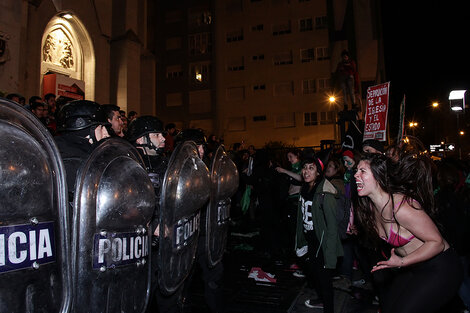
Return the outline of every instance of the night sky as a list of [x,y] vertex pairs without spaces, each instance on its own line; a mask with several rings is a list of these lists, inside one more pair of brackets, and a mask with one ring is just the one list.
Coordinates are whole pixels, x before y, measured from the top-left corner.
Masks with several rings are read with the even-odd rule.
[[382,1],[384,44],[387,80],[391,81],[391,103],[400,102],[406,93],[407,120],[422,113],[424,109],[428,109],[433,101],[438,101],[442,104],[448,106],[448,93],[454,89],[465,89],[470,91],[470,50],[469,46],[470,30],[470,12],[465,6],[466,1],[418,1],[394,1]]

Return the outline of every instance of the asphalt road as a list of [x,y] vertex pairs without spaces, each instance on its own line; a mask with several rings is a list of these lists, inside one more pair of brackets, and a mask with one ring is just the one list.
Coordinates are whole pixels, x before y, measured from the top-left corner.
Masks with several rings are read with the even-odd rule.
[[[307,308],[304,303],[307,299],[316,297],[314,290],[307,285],[305,278],[294,277],[293,271],[289,266],[296,260],[283,257],[282,253],[274,257],[266,251],[264,242],[260,235],[260,229],[254,225],[250,227],[242,226],[235,226],[231,229],[224,261],[224,282],[223,287],[227,313],[283,313],[322,312],[322,310]],[[335,288],[335,312],[348,313],[359,312],[367,313],[378,312],[378,305],[373,303],[375,297],[373,291],[362,286],[346,289],[341,287]],[[204,300],[204,294],[202,281],[196,270],[190,289],[191,312],[196,313],[209,312]],[[357,270],[353,276],[360,278],[360,274]]]

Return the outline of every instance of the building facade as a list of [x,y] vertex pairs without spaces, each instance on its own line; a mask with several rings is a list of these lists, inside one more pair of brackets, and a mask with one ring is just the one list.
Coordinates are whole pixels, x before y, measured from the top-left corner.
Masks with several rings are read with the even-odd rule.
[[214,7],[211,0],[202,0],[170,1],[159,0],[157,6],[157,29],[156,33],[157,51],[157,115],[166,122],[173,122],[179,129],[188,127],[195,128],[201,128],[207,131],[215,130],[216,92],[216,80],[214,74],[214,60],[217,53],[213,45],[214,39]]
[[[244,142],[259,147],[270,141],[280,141],[288,145],[303,146],[319,145],[321,140],[327,139],[339,141],[337,114],[343,108],[334,73],[342,50],[348,50],[357,63],[361,88],[357,95],[358,103],[367,86],[382,82],[384,76],[378,0],[186,0],[176,1],[154,0],[77,1],[67,0],[5,0],[0,3],[0,89],[1,93],[19,93],[28,98],[34,95],[43,95],[43,83],[45,74],[54,74],[77,80],[84,85],[84,99],[116,104],[126,111],[134,110],[141,114],[155,114],[166,123],[174,122],[178,128],[198,127],[223,139],[227,146],[237,142]],[[327,98],[334,94],[338,101],[331,103]]]
[[0,91],[5,94],[12,93],[19,93],[27,99],[34,95],[43,96],[43,81],[46,74],[62,75],[83,83],[85,99],[105,103],[113,103],[128,111],[134,110],[144,114],[155,114],[155,56],[154,52],[155,34],[154,18],[155,10],[152,0],[86,1],[58,0],[5,0],[0,3],[0,38],[3,48],[0,59]]
[[[319,145],[321,140],[341,140],[336,122],[338,112],[343,109],[342,100],[334,78],[334,74],[342,50],[349,50],[358,65],[361,89],[365,89],[383,78],[380,31],[377,26],[378,10],[376,1],[282,0],[223,0],[219,1],[188,1],[170,5],[164,1],[159,1],[160,25],[157,40],[159,46],[157,78],[157,111],[164,120],[173,122],[180,127],[200,127],[210,134],[223,138],[227,146],[237,142],[244,142],[259,147],[270,141],[277,141],[296,146],[306,146]],[[361,105],[361,90],[357,95],[357,102]],[[330,102],[329,97],[335,95],[337,102]]]

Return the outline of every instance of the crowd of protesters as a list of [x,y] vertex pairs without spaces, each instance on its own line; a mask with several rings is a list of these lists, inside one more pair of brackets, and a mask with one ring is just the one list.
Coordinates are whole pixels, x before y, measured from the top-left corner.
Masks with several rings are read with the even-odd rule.
[[[332,148],[320,151],[311,148],[257,149],[252,145],[245,147],[245,143],[235,143],[228,152],[238,169],[240,180],[238,191],[232,199],[232,219],[259,226],[266,256],[274,260],[287,261],[297,277],[306,277],[315,290],[319,298],[306,300],[305,305],[310,308],[322,308],[324,312],[334,312],[333,287],[371,286],[379,301],[382,312],[448,312],[446,308],[458,300],[467,310],[470,306],[470,162],[449,158],[433,161],[418,143],[391,145],[386,149],[381,141],[365,140],[359,150]],[[52,94],[31,97],[28,103],[19,95],[11,94],[6,97],[28,109],[55,135],[57,131],[57,113],[63,104]],[[103,118],[107,136],[126,137],[130,123],[139,116],[135,110],[126,114],[117,105],[102,105]],[[165,153],[169,155],[175,149],[175,139],[179,132],[173,122],[165,126]],[[223,141],[211,134],[203,145],[208,159]],[[347,203],[348,225],[343,237],[339,225],[339,203]],[[354,281],[352,273],[354,267],[361,269],[362,279]],[[338,202],[341,196],[349,201]]]
[[[449,158],[432,161],[417,140],[412,144],[391,145],[385,149],[384,144],[376,140],[366,140],[358,150],[332,148],[318,152],[311,148],[256,149],[252,146],[246,148],[241,144],[234,144],[230,154],[238,167],[240,175],[239,191],[234,200],[234,217],[259,226],[265,254],[275,261],[289,262],[295,276],[305,276],[318,295],[318,299],[308,299],[304,305],[311,308],[322,308],[324,312],[334,312],[333,288],[364,287],[374,291],[382,312],[461,312],[470,305],[470,280],[469,275],[470,241],[470,162]],[[334,197],[340,194],[350,199],[351,207],[349,222],[345,238],[339,237]],[[353,268],[360,268],[361,279],[353,281]],[[293,257],[292,252],[295,245],[298,257]]]

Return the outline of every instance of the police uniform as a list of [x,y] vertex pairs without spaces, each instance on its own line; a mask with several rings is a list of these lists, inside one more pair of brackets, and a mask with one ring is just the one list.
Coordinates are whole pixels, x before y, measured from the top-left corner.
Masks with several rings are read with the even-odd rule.
[[[224,270],[222,262],[218,262],[215,266],[211,267],[207,259],[206,244],[206,235],[205,227],[202,226],[198,240],[198,243],[195,262],[199,265],[204,285],[204,294],[206,303],[209,308],[211,313],[222,312],[225,306],[225,300],[223,294],[222,285]],[[180,132],[176,137],[176,142],[178,143],[190,140],[195,142],[198,145],[203,145],[205,150],[207,150],[207,142],[203,133],[198,129],[187,129]],[[186,308],[190,306],[190,302],[187,297],[195,269],[194,267],[190,276],[185,283],[185,289],[184,294],[185,296],[183,305]],[[201,221],[206,221],[207,207],[207,202],[201,209]],[[203,160],[206,166],[210,167],[211,161],[205,154]]]
[[[144,161],[145,167],[154,187],[156,200],[156,204],[152,220],[152,234],[155,232],[160,218],[160,197],[166,171],[168,167],[168,158],[161,149],[152,145],[148,136],[151,133],[164,133],[162,122],[158,118],[151,116],[141,116],[132,121],[128,129],[128,138],[130,142],[139,147],[138,151]],[[163,294],[159,288],[158,280],[159,268],[158,264],[159,240],[157,236],[153,235],[151,248],[152,250],[152,266],[151,289],[151,298],[146,312],[151,313],[157,312],[162,313],[174,313],[181,312],[181,288],[170,295]],[[147,137],[147,143],[142,145],[137,144],[136,140],[142,137]],[[149,154],[147,149],[155,150],[155,154]]]
[[68,103],[61,108],[58,114],[58,119],[57,124],[59,135],[54,137],[63,161],[65,167],[67,183],[69,194],[69,201],[73,201],[73,193],[75,189],[75,181],[77,173],[80,167],[96,147],[98,143],[91,144],[89,140],[95,136],[92,134],[92,126],[100,124],[100,105],[95,102],[84,100],[76,100]]

